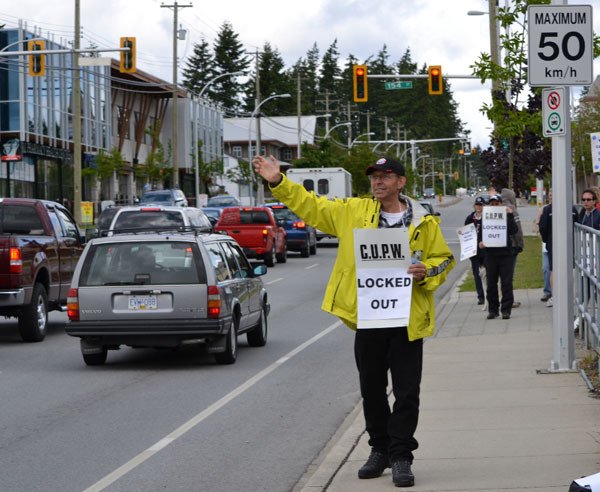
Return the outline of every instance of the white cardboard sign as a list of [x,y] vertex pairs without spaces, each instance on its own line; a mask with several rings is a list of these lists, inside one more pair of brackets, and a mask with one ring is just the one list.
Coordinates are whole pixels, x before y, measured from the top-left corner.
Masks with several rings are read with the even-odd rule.
[[475,225],[471,223],[457,229],[457,231],[460,243],[460,261],[473,257],[477,254],[477,231]]
[[482,241],[486,247],[490,248],[497,247],[507,247],[507,211],[505,206],[484,206],[482,214]]
[[407,228],[386,228],[382,229],[354,229],[354,247],[356,267],[358,307],[358,319],[357,328],[362,329],[407,326],[409,321],[413,278],[407,271],[411,263],[411,255]]

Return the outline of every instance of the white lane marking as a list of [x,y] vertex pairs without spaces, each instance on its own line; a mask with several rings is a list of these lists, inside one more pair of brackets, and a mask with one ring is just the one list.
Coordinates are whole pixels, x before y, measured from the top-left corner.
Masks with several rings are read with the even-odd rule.
[[273,280],[265,283],[265,285],[270,285],[280,281],[284,279],[282,278],[277,278]]
[[314,268],[320,265],[317,263],[314,264],[309,266],[304,269],[308,269],[306,270]]
[[88,488],[83,492],[98,492],[103,490],[144,462],[155,454],[192,429],[228,403],[260,381],[284,363],[341,325],[341,321],[337,321],[319,333],[297,347],[270,365],[192,418],[153,445],[136,456],[129,461],[110,473]]

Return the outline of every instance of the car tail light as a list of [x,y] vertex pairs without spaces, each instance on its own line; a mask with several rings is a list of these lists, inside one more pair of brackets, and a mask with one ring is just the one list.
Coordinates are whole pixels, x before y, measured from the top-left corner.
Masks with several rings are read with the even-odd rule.
[[152,212],[161,211],[161,208],[159,207],[143,207],[145,208],[140,208],[140,212]]
[[67,301],[67,313],[69,320],[74,321],[78,321],[80,318],[78,298],[78,291],[75,287],[68,290]]
[[21,249],[18,247],[11,247],[9,251],[10,263],[10,273],[14,274],[17,273],[22,273],[23,267],[22,257],[21,253]]
[[306,228],[306,225],[304,221],[297,221],[292,224],[293,228],[302,229]]
[[207,314],[208,318],[219,318],[221,311],[221,300],[220,291],[218,286],[208,286],[208,291]]

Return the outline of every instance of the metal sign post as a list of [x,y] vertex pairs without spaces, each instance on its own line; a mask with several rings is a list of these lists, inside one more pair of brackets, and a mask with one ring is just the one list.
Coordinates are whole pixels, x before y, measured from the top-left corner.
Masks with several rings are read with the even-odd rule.
[[567,0],[553,0],[551,5],[532,5],[528,7],[529,41],[529,60],[528,83],[533,86],[558,86],[544,92],[544,136],[552,136],[552,156],[553,212],[552,216],[553,242],[553,358],[550,365],[550,372],[561,372],[573,370],[575,363],[573,324],[573,226],[572,213],[573,195],[572,184],[570,97],[569,88],[563,86],[578,85],[588,85],[592,83],[593,36],[592,31],[592,7],[588,5],[569,6]]

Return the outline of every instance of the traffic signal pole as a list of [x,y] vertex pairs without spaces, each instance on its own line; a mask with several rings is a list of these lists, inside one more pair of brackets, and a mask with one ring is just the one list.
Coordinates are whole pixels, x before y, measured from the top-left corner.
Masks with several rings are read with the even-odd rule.
[[[73,88],[72,92],[73,96],[73,208],[74,218],[78,225],[82,223],[81,201],[82,197],[81,188],[82,183],[81,180],[82,167],[81,154],[81,108],[80,75],[78,58],[78,52],[73,53]],[[76,51],[80,49],[80,0],[75,0],[75,21],[74,48]]]

